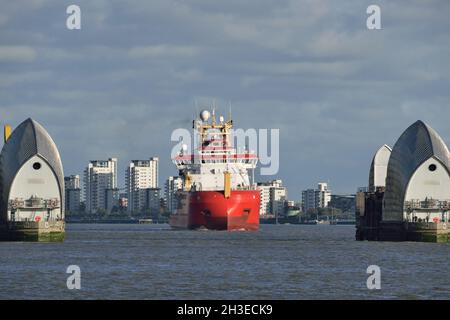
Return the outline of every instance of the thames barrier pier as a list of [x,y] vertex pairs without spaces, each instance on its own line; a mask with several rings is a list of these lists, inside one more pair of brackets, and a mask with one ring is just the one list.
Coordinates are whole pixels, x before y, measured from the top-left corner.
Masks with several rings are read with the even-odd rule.
[[403,133],[392,149],[386,145],[380,148],[376,153],[373,159],[369,176],[369,190],[357,194],[356,225],[356,239],[374,241],[410,241],[433,242],[450,242],[450,226],[449,222],[450,200],[450,156],[447,146],[437,132],[422,121],[417,121]]
[[60,155],[54,142],[45,129],[38,123],[30,118],[22,123],[11,133],[11,128],[7,125],[4,131],[5,135],[4,144],[0,156],[0,241],[63,241],[65,233],[64,210],[64,175]]

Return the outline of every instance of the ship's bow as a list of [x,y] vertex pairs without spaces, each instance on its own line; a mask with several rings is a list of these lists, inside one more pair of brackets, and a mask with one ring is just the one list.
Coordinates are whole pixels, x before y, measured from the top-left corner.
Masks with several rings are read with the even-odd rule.
[[209,191],[193,192],[191,195],[190,207],[189,211],[190,215],[190,223],[193,228],[205,227],[212,230],[226,230],[230,231],[237,230],[255,231],[259,229],[259,218],[260,196],[259,191],[253,190],[237,190],[231,192],[230,197],[225,197],[224,193],[219,191]]

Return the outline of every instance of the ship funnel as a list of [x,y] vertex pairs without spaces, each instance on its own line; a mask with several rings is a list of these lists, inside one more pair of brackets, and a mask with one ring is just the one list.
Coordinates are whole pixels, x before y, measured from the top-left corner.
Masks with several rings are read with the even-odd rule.
[[4,130],[4,142],[6,143],[10,137],[11,135],[11,126],[9,125],[5,125]]

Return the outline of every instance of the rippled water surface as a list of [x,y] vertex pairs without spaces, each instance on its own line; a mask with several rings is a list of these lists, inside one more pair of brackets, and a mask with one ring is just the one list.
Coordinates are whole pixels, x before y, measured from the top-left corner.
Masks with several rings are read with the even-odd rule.
[[[0,299],[253,299],[450,299],[450,244],[367,242],[354,242],[354,226],[263,225],[258,232],[173,231],[165,225],[68,224],[65,243],[28,243],[0,242]],[[369,265],[378,265],[381,269],[382,290],[369,292],[366,285],[367,277],[366,270]],[[66,284],[67,277],[66,270],[69,265],[78,265],[81,269],[81,291],[68,290]]]

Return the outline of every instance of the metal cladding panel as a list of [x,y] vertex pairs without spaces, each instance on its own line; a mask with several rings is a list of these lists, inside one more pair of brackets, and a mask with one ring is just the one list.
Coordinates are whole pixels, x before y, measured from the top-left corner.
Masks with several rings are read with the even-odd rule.
[[375,172],[377,166],[386,166],[387,168],[388,163],[386,163],[390,157],[392,150],[389,146],[385,145],[384,145],[377,151],[373,158],[371,165],[369,176],[369,190],[371,191],[375,191],[375,187],[377,187],[376,179],[377,173]]
[[405,194],[409,181],[419,166],[432,157],[438,158],[449,171],[450,165],[448,149],[441,137],[430,127],[421,121],[417,121],[403,133],[393,148],[388,167],[386,186],[386,191],[384,197],[383,221],[402,221],[403,219]]
[[45,129],[37,122],[33,121],[36,134],[37,146],[38,154],[46,160],[52,168],[54,172],[57,177],[60,188],[62,199],[62,203],[64,203],[64,175],[62,163],[60,155],[55,143],[51,137]]
[[61,195],[61,203],[64,203],[64,174],[61,159],[57,148],[53,140],[44,128],[38,123],[31,119],[27,119],[18,126],[13,132],[8,140],[4,145],[0,157],[0,220],[6,220],[8,198],[11,185],[17,173],[24,163],[37,154],[46,161],[51,166],[57,178]]
[[375,177],[374,179],[374,174],[375,168],[374,170],[375,164],[375,160],[376,154],[372,161],[369,174],[369,182],[368,187],[369,185],[369,190],[373,191],[372,190],[373,186],[374,188],[374,183]]

